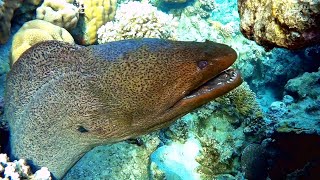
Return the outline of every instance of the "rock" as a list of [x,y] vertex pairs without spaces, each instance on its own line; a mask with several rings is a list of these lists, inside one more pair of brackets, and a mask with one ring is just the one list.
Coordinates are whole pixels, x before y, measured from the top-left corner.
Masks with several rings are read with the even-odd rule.
[[247,38],[255,41],[267,49],[270,49],[274,47],[284,47],[290,49],[296,49],[306,47],[306,46],[320,42],[320,1],[316,0],[300,0],[302,1],[294,0],[290,1],[284,0],[268,0],[264,1],[256,0],[238,0],[238,6],[241,22],[241,31]]
[[11,20],[13,16],[14,10],[21,6],[21,1],[17,0],[0,0],[0,44],[2,44],[6,43],[9,38],[11,27]]
[[320,67],[318,71],[319,72],[310,72],[312,73],[307,72],[295,78],[289,80],[285,86],[285,93],[291,95],[295,96],[299,99],[303,99],[304,98],[309,97],[313,99],[317,99],[320,95]]
[[283,116],[287,111],[287,109],[286,104],[280,101],[277,101],[273,102],[270,106],[268,110],[268,114],[273,117],[278,118]]

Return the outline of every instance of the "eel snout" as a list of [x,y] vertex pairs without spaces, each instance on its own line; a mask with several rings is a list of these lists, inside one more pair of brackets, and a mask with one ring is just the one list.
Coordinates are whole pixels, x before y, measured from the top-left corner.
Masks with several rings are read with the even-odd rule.
[[196,108],[214,99],[227,93],[241,84],[242,80],[240,72],[229,67],[237,60],[237,55],[236,51],[229,46],[222,44],[206,41],[204,44],[203,53],[199,55],[199,59],[202,60],[197,62],[198,69],[197,73],[198,73],[197,77],[201,77],[201,79],[192,86],[185,90],[182,96],[178,99],[174,105],[170,107],[169,112],[173,114],[183,114],[180,112],[187,112]]

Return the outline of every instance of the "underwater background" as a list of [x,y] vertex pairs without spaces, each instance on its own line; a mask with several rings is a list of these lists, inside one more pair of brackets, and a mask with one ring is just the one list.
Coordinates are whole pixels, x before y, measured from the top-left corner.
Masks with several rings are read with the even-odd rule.
[[232,66],[240,71],[244,82],[232,91],[196,109],[174,122],[171,126],[140,137],[134,140],[99,146],[84,155],[68,172],[63,179],[156,179],[180,180],[217,179],[320,179],[320,38],[320,2],[316,0],[291,1],[279,0],[268,0],[261,2],[257,0],[144,0],[140,1],[126,0],[23,0],[0,0],[0,105],[1,109],[0,132],[1,145],[0,150],[0,178],[15,179],[50,179],[49,169],[34,167],[30,168],[24,160],[8,159],[9,129],[7,120],[3,118],[4,110],[4,91],[7,73],[23,52],[36,43],[48,40],[57,40],[85,46],[135,38],[159,38],[180,41],[192,41],[203,42],[207,40],[225,44],[237,51],[238,59]]

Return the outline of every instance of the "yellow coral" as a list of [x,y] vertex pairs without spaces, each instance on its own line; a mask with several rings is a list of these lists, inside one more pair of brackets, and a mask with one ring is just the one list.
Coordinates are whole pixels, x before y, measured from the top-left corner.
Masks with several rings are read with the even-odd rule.
[[72,4],[68,3],[68,1],[66,0],[44,0],[43,4],[39,7],[37,9],[37,19],[44,20],[59,26],[70,30],[76,27],[79,17],[79,11],[77,7]]
[[117,0],[84,0],[83,2],[85,18],[84,21],[84,26],[85,26],[83,34],[82,43],[87,45],[95,43],[97,40],[97,30],[103,25],[107,22],[113,20],[116,10]]
[[254,92],[250,89],[249,85],[245,82],[242,83],[242,84],[227,94],[221,97],[216,99],[216,101],[221,102],[225,104],[229,104],[235,106],[235,110],[236,110],[238,114],[244,117],[252,117],[254,118],[263,117],[263,114],[261,109],[257,101],[256,100],[256,96]]
[[17,60],[21,55],[21,54],[36,43],[48,40],[56,40],[68,42],[74,44],[74,41],[70,33],[66,30],[58,26],[52,24],[48,22],[41,20],[34,20],[28,22],[24,24],[14,36],[13,39],[11,53],[11,64],[12,64],[17,61]]
[[244,116],[248,117],[252,116],[259,117],[263,117],[262,112],[257,101],[256,100],[256,96],[254,92],[250,89],[249,85],[245,82],[233,91],[231,91],[228,95],[230,98],[232,104],[234,104],[239,113]]

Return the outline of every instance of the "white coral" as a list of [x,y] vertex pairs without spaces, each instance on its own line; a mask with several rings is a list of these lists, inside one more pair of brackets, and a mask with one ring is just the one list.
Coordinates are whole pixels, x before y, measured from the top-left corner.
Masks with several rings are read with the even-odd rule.
[[48,168],[44,167],[41,168],[41,169],[35,172],[34,176],[34,180],[51,180],[51,176],[49,171]]
[[0,179],[6,179],[17,180],[23,179],[38,180],[51,180],[51,176],[49,171],[48,169],[43,167],[39,170],[33,175],[31,172],[30,167],[29,167],[24,159],[16,160],[12,162],[10,162],[8,157],[7,154],[0,154],[0,173],[3,173],[4,177],[0,177]]
[[118,9],[114,21],[107,23],[100,28],[97,33],[98,35],[98,43],[100,44],[112,41],[134,38],[160,38],[173,39],[173,30],[177,25],[177,21],[170,15],[164,13],[160,11],[155,7],[150,4],[146,3],[142,3],[137,1],[133,1],[126,4],[122,4]]

